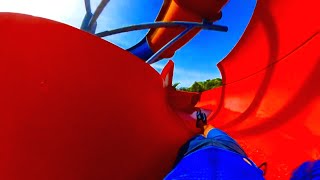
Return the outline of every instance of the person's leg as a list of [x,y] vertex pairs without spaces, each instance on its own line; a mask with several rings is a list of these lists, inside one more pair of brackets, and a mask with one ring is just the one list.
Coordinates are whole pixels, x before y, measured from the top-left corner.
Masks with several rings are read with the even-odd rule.
[[204,131],[203,135],[207,138],[212,138],[210,139],[221,137],[227,140],[229,140],[235,142],[236,142],[235,140],[226,133],[223,131],[211,125],[208,125],[204,126]]
[[206,137],[208,137],[209,132],[214,129],[215,129],[215,127],[209,124],[210,125],[204,125],[203,128],[204,130],[203,135]]
[[197,113],[197,117],[196,126],[202,130],[203,134],[197,135],[195,136],[182,146],[179,151],[177,160],[176,162],[180,161],[184,156],[193,152],[196,150],[206,147],[211,144],[217,147],[232,151],[240,154],[246,156],[246,154],[244,151],[236,141],[227,134],[224,132],[207,123],[207,117],[205,113],[198,109]]
[[232,151],[233,151],[242,155],[247,156],[245,152],[239,144],[230,136],[226,133],[219,129],[218,129],[211,125],[205,125],[204,128],[204,136],[209,139],[211,139],[215,142],[220,142],[218,143],[224,146],[222,147]]

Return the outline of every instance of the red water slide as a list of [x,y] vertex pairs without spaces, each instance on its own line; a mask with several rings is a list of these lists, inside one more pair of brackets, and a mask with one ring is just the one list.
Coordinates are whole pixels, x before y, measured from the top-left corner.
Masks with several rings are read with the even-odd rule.
[[33,180],[54,179],[136,179],[151,179],[164,177],[170,170],[176,155],[177,149],[189,138],[194,134],[191,129],[187,129],[184,123],[168,105],[167,92],[163,85],[163,79],[153,68],[130,53],[116,46],[97,37],[67,25],[40,18],[25,15],[9,13],[0,13],[0,37],[1,41],[0,56],[0,156],[0,179],[12,180],[17,179]]
[[205,92],[201,96],[198,106],[203,106],[215,112],[210,117],[212,124],[227,131],[234,137],[239,140],[257,164],[267,162],[268,166],[267,179],[288,179],[293,169],[303,162],[309,160],[320,159],[320,88],[319,84],[320,76],[320,55],[319,51],[320,43],[319,29],[320,29],[318,9],[312,2],[306,2],[286,0],[282,1],[272,0],[259,0],[251,20],[242,38],[230,54],[222,61],[218,65],[222,75],[224,87]]
[[287,179],[293,169],[306,160],[319,159],[320,125],[318,120],[320,116],[320,104],[318,80],[320,79],[319,38],[319,23],[315,5],[296,0],[266,1],[257,1],[257,6],[252,19],[243,37],[231,53],[219,65],[225,86],[200,94],[175,91],[170,86],[172,78],[173,62],[169,63],[161,75],[148,65],[130,53],[108,42],[72,27],[48,20],[20,14],[0,13],[0,37],[1,41],[0,58],[0,179],[67,179],[145,179],[163,178],[170,170],[178,148],[197,131],[185,119],[181,118],[192,112],[194,105],[213,111],[210,117],[211,123],[227,131],[239,141],[257,164],[264,162],[268,163],[267,179]]

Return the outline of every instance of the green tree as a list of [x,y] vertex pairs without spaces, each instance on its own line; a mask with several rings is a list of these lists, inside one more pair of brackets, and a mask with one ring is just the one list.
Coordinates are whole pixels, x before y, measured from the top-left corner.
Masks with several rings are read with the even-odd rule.
[[201,92],[205,90],[205,87],[203,82],[196,82],[190,87],[190,91],[193,92]]
[[175,83],[171,86],[174,87],[176,90],[177,88],[177,86],[181,83]]
[[[192,84],[191,87],[185,87],[177,88],[182,91],[195,92],[201,92],[212,89],[217,87],[222,86],[222,79],[220,78],[216,78],[214,79],[210,79],[205,81],[199,82],[197,82],[197,81]],[[176,88],[180,83],[176,83],[172,86]]]

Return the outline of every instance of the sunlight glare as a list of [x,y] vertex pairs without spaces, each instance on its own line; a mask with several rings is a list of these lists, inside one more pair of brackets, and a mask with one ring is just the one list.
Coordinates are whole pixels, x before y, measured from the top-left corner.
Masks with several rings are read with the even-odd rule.
[[62,21],[76,13],[82,13],[78,10],[80,9],[84,9],[84,4],[83,0],[0,0],[0,12],[14,12],[32,15],[46,18],[58,21]]

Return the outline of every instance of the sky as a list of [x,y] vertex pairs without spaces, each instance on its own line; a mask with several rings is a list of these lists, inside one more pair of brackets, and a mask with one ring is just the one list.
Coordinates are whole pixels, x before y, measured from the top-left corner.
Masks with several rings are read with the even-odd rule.
[[[256,0],[247,0],[243,1],[235,0],[230,0],[228,4],[222,9],[223,15],[221,20],[215,23],[221,25],[228,26],[229,32],[219,32],[206,30],[202,31],[197,35],[188,43],[175,53],[175,55],[171,58],[175,64],[174,76],[173,81],[180,83],[179,87],[188,87],[196,81],[202,81],[214,78],[221,77],[220,73],[216,65],[230,52],[239,40],[249,22],[255,7]],[[61,22],[79,28],[85,13],[84,0],[0,0],[0,12],[17,12],[46,18]],[[154,22],[164,0],[111,0],[102,13],[98,20],[97,32],[108,30],[141,23]],[[146,34],[149,30],[141,30],[128,33],[124,33],[110,36],[104,39],[124,49],[131,47],[140,41]],[[152,65],[159,73],[168,61],[166,59]],[[99,0],[91,0],[93,11],[101,1]]]

